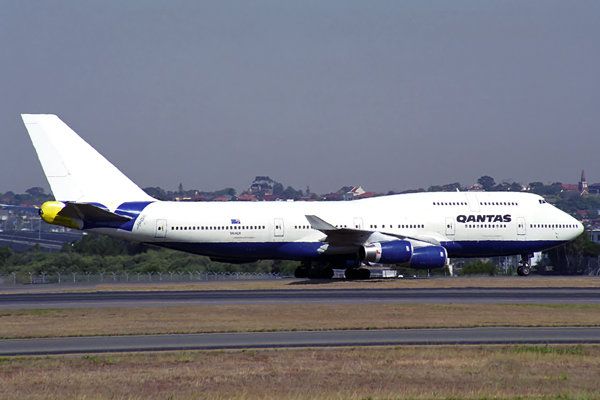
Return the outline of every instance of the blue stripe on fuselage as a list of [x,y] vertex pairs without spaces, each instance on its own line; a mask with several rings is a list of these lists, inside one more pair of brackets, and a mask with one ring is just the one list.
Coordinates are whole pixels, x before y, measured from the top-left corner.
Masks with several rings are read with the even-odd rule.
[[[153,244],[173,249],[212,257],[230,259],[284,259],[301,261],[306,260],[315,260],[326,258],[353,259],[355,254],[337,255],[329,255],[321,253],[317,250],[323,246],[323,242],[233,242],[201,243],[179,242],[152,243]],[[465,257],[482,257],[503,256],[532,253],[565,244],[567,241],[462,241],[460,242],[445,242],[441,245],[446,248],[450,258]]]

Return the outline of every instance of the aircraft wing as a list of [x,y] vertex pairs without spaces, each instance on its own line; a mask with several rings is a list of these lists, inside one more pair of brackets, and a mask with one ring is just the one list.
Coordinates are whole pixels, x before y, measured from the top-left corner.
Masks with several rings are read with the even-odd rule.
[[384,233],[377,231],[370,231],[358,229],[344,228],[339,228],[332,225],[315,215],[305,215],[312,228],[325,234],[327,236],[321,240],[335,247],[357,247],[368,243],[379,242],[385,242],[395,240],[412,240],[416,242],[421,242],[421,246],[434,245],[439,246],[441,241],[447,241],[448,239],[440,235],[424,234],[420,234],[413,236],[402,235],[400,234]]

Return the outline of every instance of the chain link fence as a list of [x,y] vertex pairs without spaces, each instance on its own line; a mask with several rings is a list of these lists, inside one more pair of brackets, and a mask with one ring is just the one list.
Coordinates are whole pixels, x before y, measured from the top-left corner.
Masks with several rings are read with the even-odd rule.
[[167,282],[172,282],[218,280],[228,280],[279,279],[283,277],[278,273],[246,272],[206,272],[200,271],[190,272],[173,271],[171,272],[160,272],[156,273],[152,272],[144,273],[140,272],[122,273],[115,273],[111,272],[98,274],[78,273],[72,273],[34,274],[14,273],[6,275],[0,275],[0,285],[27,284],[86,283],[94,284],[101,283],[128,282],[132,283]]

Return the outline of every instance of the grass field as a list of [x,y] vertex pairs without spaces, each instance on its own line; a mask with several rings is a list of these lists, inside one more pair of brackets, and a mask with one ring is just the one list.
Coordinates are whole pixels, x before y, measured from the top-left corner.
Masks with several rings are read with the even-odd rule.
[[0,311],[0,338],[61,336],[178,333],[251,331],[292,330],[369,329],[435,327],[511,326],[600,326],[600,305],[480,305],[378,304],[344,305],[307,304],[303,305],[251,305],[112,308],[7,310]]
[[[429,347],[410,346],[365,348],[174,352],[170,353],[35,357],[11,357],[0,359],[0,399],[205,399],[587,399],[600,399],[600,346],[472,346],[451,346]],[[353,305],[306,304],[302,305],[256,305],[10,310],[0,310],[0,337],[27,337],[241,331],[494,326],[600,326],[600,305],[491,305],[371,304]],[[590,278],[478,278],[379,280],[360,282],[332,281],[202,282],[193,284],[107,285],[75,290],[218,290],[304,288],[560,287],[599,287],[600,279]]]
[[0,399],[28,398],[32,399],[255,399],[600,399],[600,348],[592,346],[564,347],[518,347],[428,347],[297,350],[279,351],[191,352],[153,354],[31,358],[13,358],[0,360]]
[[48,285],[14,285],[6,284],[0,286],[0,293],[53,292],[125,291],[210,290],[242,290],[307,289],[387,289],[446,288],[559,288],[563,287],[594,288],[600,287],[600,277],[584,277],[580,276],[568,277],[561,276],[551,277],[543,276],[515,277],[487,277],[477,276],[475,277],[443,277],[396,279],[376,279],[361,281],[349,281],[340,279],[324,280],[281,279],[273,280],[218,280],[186,282],[171,282],[167,280],[154,283],[135,283],[73,284],[68,283]]

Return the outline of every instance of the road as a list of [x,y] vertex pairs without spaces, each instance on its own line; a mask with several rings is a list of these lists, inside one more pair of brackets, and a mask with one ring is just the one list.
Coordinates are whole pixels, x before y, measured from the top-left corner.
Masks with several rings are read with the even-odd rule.
[[0,309],[47,308],[116,307],[203,305],[268,304],[300,304],[304,303],[327,304],[359,304],[372,303],[399,304],[403,303],[424,304],[559,304],[582,305],[600,305],[600,288],[455,288],[451,289],[295,289],[273,290],[210,290],[188,291],[146,291],[73,293],[50,293],[0,294]]
[[439,329],[346,330],[342,331],[302,331],[194,334],[110,336],[0,340],[0,356],[39,355],[118,352],[137,352],[260,348],[328,347],[418,345],[481,345],[504,344],[600,344],[600,327],[537,327],[533,328],[487,327],[479,328]]

